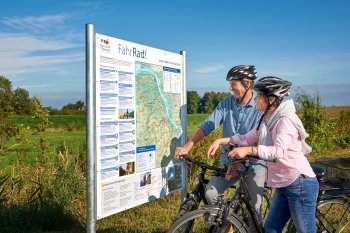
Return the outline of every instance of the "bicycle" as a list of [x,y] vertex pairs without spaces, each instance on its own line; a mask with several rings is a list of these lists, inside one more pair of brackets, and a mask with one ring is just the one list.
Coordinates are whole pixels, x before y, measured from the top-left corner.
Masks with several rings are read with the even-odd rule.
[[[178,232],[225,232],[232,225],[234,232],[248,233],[248,227],[247,223],[250,215],[255,227],[258,229],[258,232],[263,232],[263,220],[257,212],[250,198],[247,185],[245,182],[245,178],[247,174],[250,163],[249,159],[244,159],[240,160],[237,160],[232,163],[240,163],[244,165],[243,171],[237,170],[238,174],[238,182],[235,193],[229,200],[225,201],[223,196],[220,196],[219,201],[216,205],[204,205],[202,208],[189,211],[184,214],[175,220],[167,232],[169,233]],[[275,161],[274,157],[266,161]],[[270,197],[269,195],[266,201],[269,203]],[[265,196],[269,192],[264,192]],[[204,165],[199,162],[200,166]],[[189,157],[185,157],[187,161]]]
[[[239,178],[240,182],[236,192],[232,198],[228,201],[221,200],[217,205],[210,206],[206,205],[200,209],[187,213],[176,221],[168,231],[169,233],[178,231],[183,232],[183,226],[186,226],[188,222],[196,221],[197,222],[201,221],[203,226],[215,226],[214,232],[224,232],[230,225],[233,232],[249,233],[249,227],[245,219],[248,214],[251,217],[253,226],[259,232],[264,232],[262,219],[260,218],[252,204],[244,179],[247,172],[247,167],[249,167],[249,160],[234,161],[244,163],[246,170],[239,172]],[[317,200],[316,219],[316,224],[317,232],[323,233],[330,232],[349,232],[350,222],[350,195],[347,189],[333,184],[328,181],[324,181],[325,169],[318,166],[312,166],[320,183],[320,192]],[[286,227],[285,232],[290,233],[297,232],[291,222]],[[194,232],[207,232],[207,229],[201,228]]]
[[[314,171],[319,182],[319,194],[317,199],[316,218],[316,226],[317,232],[324,233],[329,232],[333,233],[344,232],[350,232],[350,179],[338,178],[340,177],[333,178],[327,173],[331,173],[331,170],[343,170],[348,173],[350,172],[350,168],[344,168],[338,167],[323,161],[318,161],[318,165],[312,165]],[[297,231],[291,221],[290,222],[287,227],[287,233],[293,233]],[[350,159],[348,162],[350,166]]]

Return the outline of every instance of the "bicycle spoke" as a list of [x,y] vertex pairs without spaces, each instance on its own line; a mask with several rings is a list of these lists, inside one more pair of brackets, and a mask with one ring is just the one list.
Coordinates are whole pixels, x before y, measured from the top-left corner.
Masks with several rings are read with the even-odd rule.
[[317,208],[317,224],[318,230],[327,230],[327,232],[350,232],[350,203],[345,200],[337,199],[331,199],[320,203]]
[[247,232],[244,223],[240,221],[235,218],[230,218],[232,222],[225,221],[224,222],[217,218],[218,210],[212,209],[205,210],[201,208],[200,210],[196,210],[188,213],[176,221],[171,227],[168,231],[168,233],[186,232],[197,233],[203,233],[207,232],[216,233],[223,233],[228,232],[239,233],[243,233]]

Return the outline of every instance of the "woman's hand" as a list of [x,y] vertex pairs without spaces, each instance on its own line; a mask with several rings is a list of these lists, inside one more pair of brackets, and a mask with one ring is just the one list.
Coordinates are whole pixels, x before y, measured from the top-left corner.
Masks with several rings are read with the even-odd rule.
[[214,141],[209,147],[207,152],[207,156],[210,160],[211,159],[215,157],[215,154],[220,145],[220,140],[218,139]]
[[238,147],[229,152],[227,156],[230,158],[243,159],[241,158],[247,157],[245,156],[252,154],[250,153],[251,151],[251,147]]

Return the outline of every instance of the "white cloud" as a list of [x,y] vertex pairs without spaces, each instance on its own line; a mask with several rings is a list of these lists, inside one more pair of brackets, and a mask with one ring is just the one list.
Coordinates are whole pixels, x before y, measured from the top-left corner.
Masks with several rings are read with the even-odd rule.
[[195,69],[193,71],[198,73],[205,74],[209,73],[213,73],[220,70],[224,68],[224,66],[222,65],[209,65],[207,66]]
[[0,22],[8,27],[21,32],[25,31],[33,33],[38,33],[43,34],[47,33],[51,31],[56,31],[58,26],[59,27],[63,26],[66,20],[70,18],[71,17],[67,14],[60,14],[56,15],[45,15],[37,17],[30,16],[24,17],[4,17]]
[[77,62],[82,62],[84,59],[84,49],[83,37],[77,41],[77,33],[72,30],[67,22],[70,18],[69,14],[59,14],[55,15],[45,15],[37,17],[30,16],[24,17],[5,17],[0,19],[0,23],[4,25],[3,29],[11,32],[0,32],[0,74],[13,79],[23,79],[21,76],[32,73],[39,73],[50,71],[64,72],[61,66],[65,64],[69,64]]
[[[37,72],[54,68],[51,66],[55,66],[69,63],[80,62],[84,60],[84,53],[81,45],[62,40],[46,38],[39,38],[29,35],[10,33],[0,33],[0,71],[3,75],[10,76],[21,74]],[[42,51],[46,55],[36,55],[35,53]],[[80,48],[81,52],[76,50]]]
[[32,35],[28,34],[14,33],[0,33],[0,53],[22,53],[39,51],[48,50],[59,50],[80,47],[81,45],[60,39],[56,39],[45,36],[46,37],[39,37]]

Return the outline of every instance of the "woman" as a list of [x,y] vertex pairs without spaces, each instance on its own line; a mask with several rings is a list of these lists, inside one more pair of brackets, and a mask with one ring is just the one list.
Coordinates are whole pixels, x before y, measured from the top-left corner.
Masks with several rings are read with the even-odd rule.
[[257,93],[255,98],[257,110],[265,111],[257,127],[244,135],[237,134],[231,137],[218,139],[208,148],[208,157],[212,158],[220,145],[229,144],[242,146],[231,151],[228,155],[231,158],[242,158],[246,156],[257,156],[261,158],[265,158],[272,156],[278,158],[276,163],[267,162],[268,172],[267,182],[268,186],[276,188],[267,219],[264,227],[266,232],[281,232],[290,217],[291,217],[298,233],[309,233],[316,232],[315,211],[318,192],[318,183],[315,175],[305,155],[311,152],[311,148],[305,143],[305,139],[308,135],[295,112],[295,107],[292,99],[282,101],[285,96],[289,95],[291,83],[276,77],[269,76],[261,79],[254,85],[254,89]]

